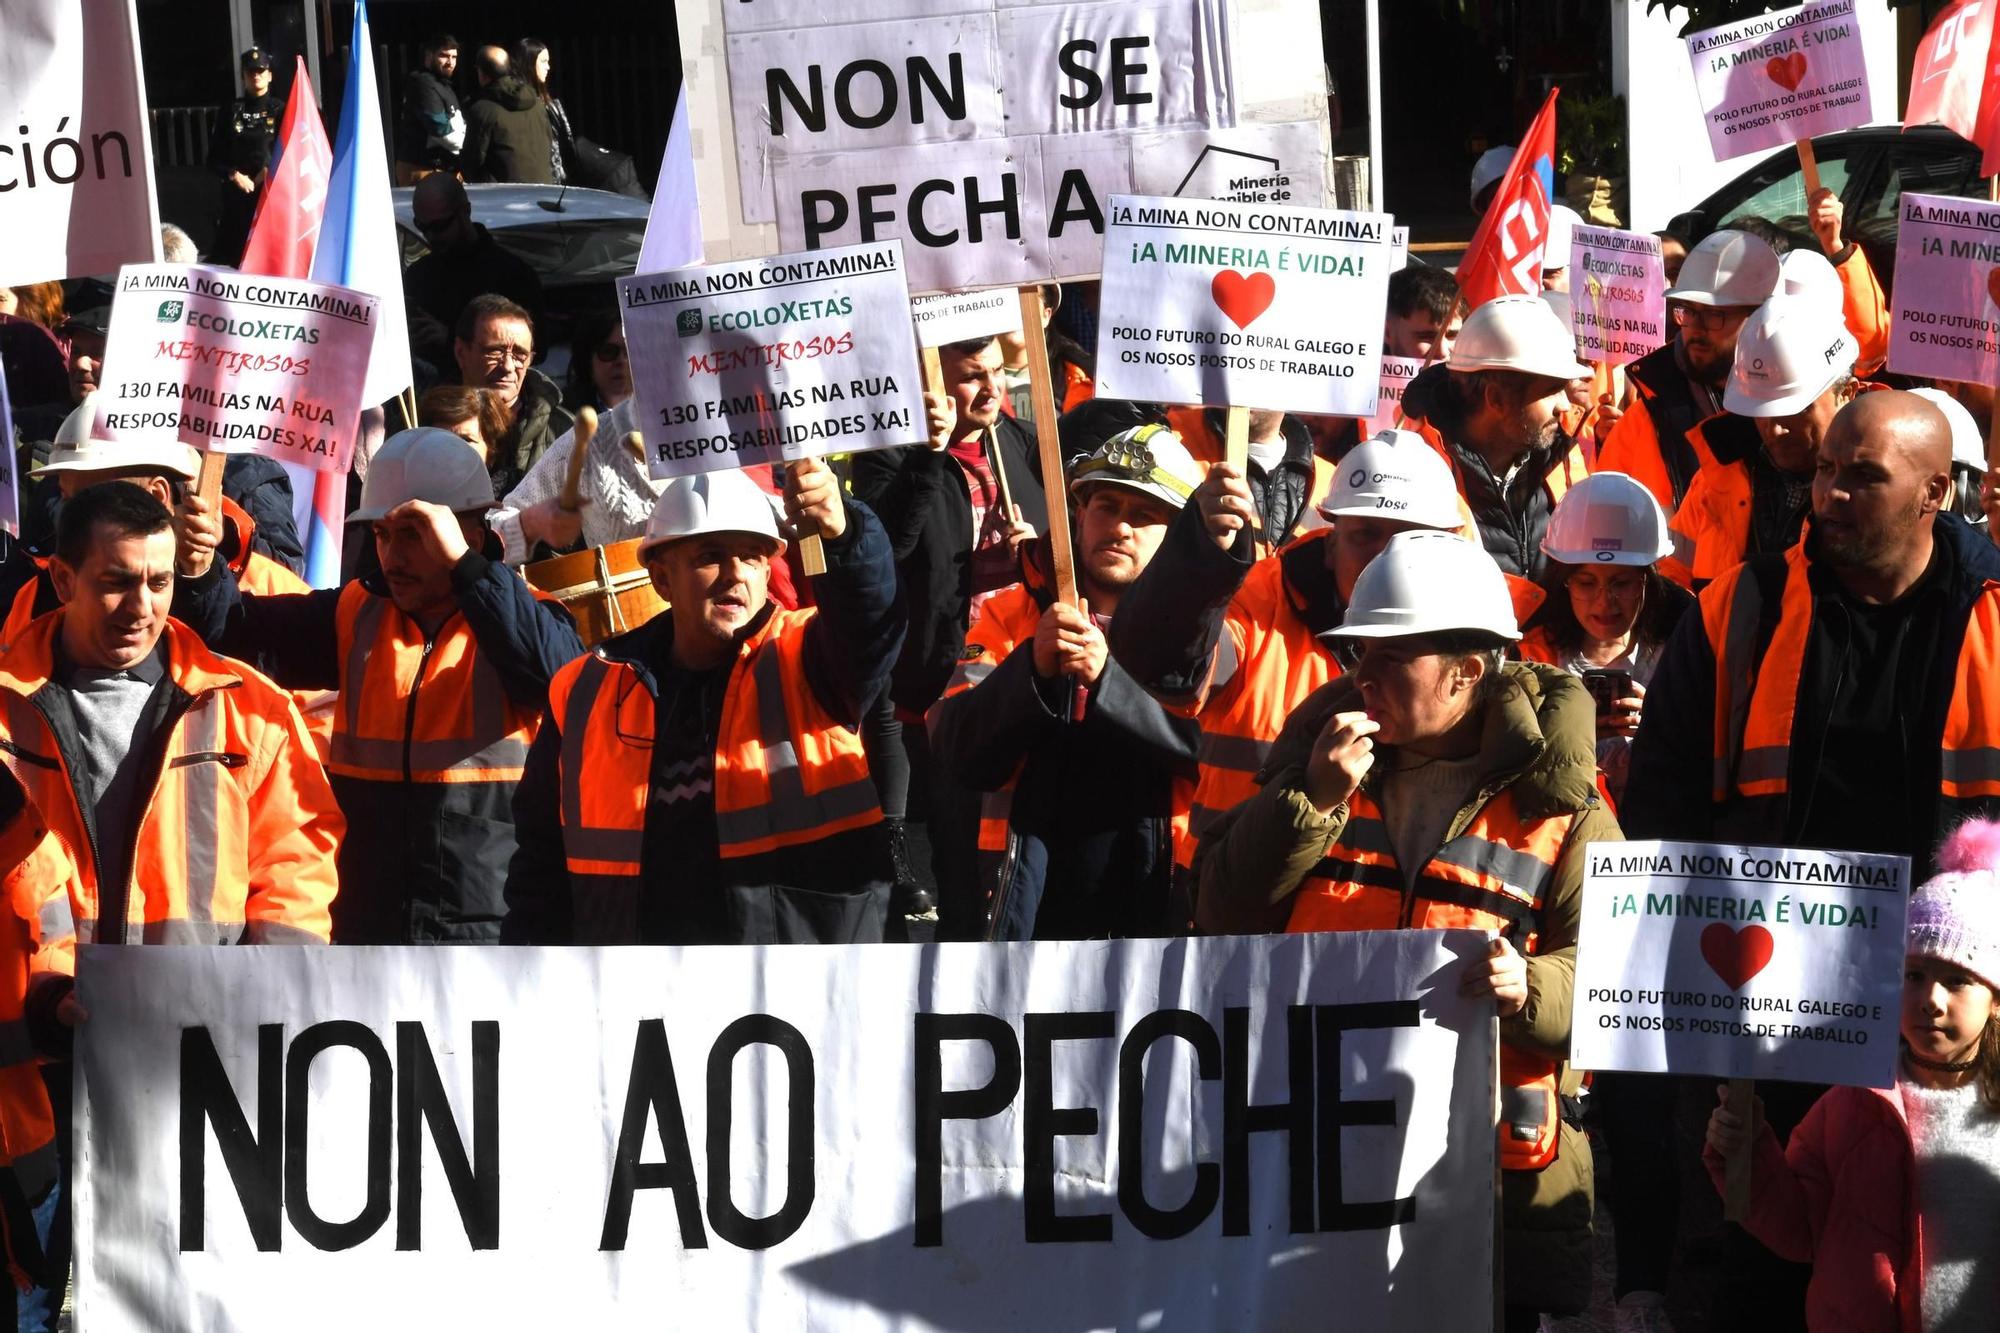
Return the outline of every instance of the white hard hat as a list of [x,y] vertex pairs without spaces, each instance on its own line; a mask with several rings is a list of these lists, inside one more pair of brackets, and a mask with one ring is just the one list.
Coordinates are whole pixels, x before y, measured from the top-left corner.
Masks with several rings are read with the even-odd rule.
[[1766,300],[1776,289],[1779,275],[1779,259],[1768,243],[1746,232],[1725,229],[1713,232],[1688,251],[1675,286],[1665,292],[1666,299],[1711,306],[1756,306]]
[[1567,268],[1571,261],[1572,233],[1576,226],[1585,225],[1583,218],[1567,205],[1551,204],[1549,214],[1549,221],[1541,266],[1544,273]]
[[1743,416],[1769,418],[1790,416],[1807,408],[1839,380],[1851,373],[1859,348],[1837,312],[1812,299],[1781,295],[1770,298],[1745,321],[1739,334],[1734,362],[1722,398],[1727,411]]
[[1600,564],[1647,567],[1673,553],[1666,516],[1647,486],[1620,472],[1598,472],[1572,484],[1554,510],[1540,548],[1551,560],[1570,565]]
[[1574,338],[1574,307],[1573,298],[1570,292],[1550,288],[1539,292],[1538,298],[1549,306],[1565,329],[1569,330]]
[[639,553],[642,561],[660,546],[686,537],[725,532],[740,532],[767,538],[775,554],[785,549],[786,543],[778,530],[772,497],[739,469],[679,476],[669,481],[655,503]]
[[1390,427],[1356,446],[1338,463],[1336,480],[1317,510],[1328,521],[1354,516],[1400,520],[1426,528],[1455,531],[1463,524],[1456,484],[1448,464],[1418,433]]
[[1155,421],[1115,434],[1070,469],[1069,493],[1080,501],[1087,488],[1100,485],[1121,486],[1156,498],[1176,509],[1183,508],[1204,473],[1173,429]]
[[1481,304],[1468,315],[1446,361],[1450,371],[1508,370],[1566,381],[1591,375],[1590,369],[1576,361],[1574,337],[1552,308],[1537,295],[1520,294],[1495,297]]
[[1478,195],[1487,187],[1503,177],[1511,163],[1516,150],[1512,145],[1501,145],[1488,150],[1477,159],[1471,171],[1469,200],[1474,208],[1478,208]]
[[458,435],[441,428],[423,427],[405,430],[389,437],[371,460],[363,484],[360,506],[349,521],[376,522],[407,501],[420,500],[441,505],[455,513],[482,512],[495,506],[492,481],[477,450]]
[[1943,391],[1932,387],[1923,387],[1910,391],[1935,405],[1944,415],[1950,427],[1953,459],[1984,472],[1987,467],[1985,442],[1974,418],[1963,404]]
[[1450,532],[1408,531],[1396,534],[1356,580],[1345,618],[1332,635],[1355,638],[1391,638],[1452,631],[1478,631],[1512,642],[1520,638],[1509,589],[1501,570],[1480,546]]
[[54,438],[48,462],[30,470],[29,475],[36,478],[68,471],[89,472],[136,468],[155,468],[191,482],[197,479],[200,469],[200,452],[192,446],[178,441],[126,442],[107,436],[99,427],[97,405],[98,394],[93,390],[65,419]]
[[1823,255],[1815,251],[1800,249],[1787,252],[1780,261],[1777,294],[1801,297],[1829,304],[1837,311],[1845,307],[1845,291],[1837,271]]

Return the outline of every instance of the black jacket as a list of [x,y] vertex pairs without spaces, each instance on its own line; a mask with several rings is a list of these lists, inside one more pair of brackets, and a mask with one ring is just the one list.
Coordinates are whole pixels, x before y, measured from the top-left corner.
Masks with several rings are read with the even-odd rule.
[[[970,493],[961,467],[946,453],[917,446],[857,453],[851,460],[852,493],[881,517],[895,561],[907,634],[890,680],[891,696],[900,707],[924,711],[941,694],[963,645],[970,609],[974,520]],[[1014,419],[1001,416],[995,433],[1013,501],[1039,533],[1047,527],[1047,509],[1035,438]]]
[[465,107],[466,133],[460,165],[466,180],[477,182],[510,182],[556,185],[552,164],[553,127],[546,109],[535,90],[524,80],[510,73],[483,87]]
[[1428,422],[1444,441],[1461,494],[1478,527],[1482,544],[1504,573],[1544,582],[1550,565],[1540,546],[1556,502],[1550,498],[1547,479],[1577,446],[1572,438],[1560,436],[1552,446],[1528,451],[1509,483],[1501,480],[1478,451],[1462,443],[1465,407],[1449,368],[1441,364],[1422,370],[1410,383],[1403,402],[1408,415]]
[[234,100],[216,123],[210,142],[207,166],[215,175],[226,178],[238,172],[256,182],[269,165],[270,155],[284,109],[283,104],[274,96],[267,95],[259,98],[243,97]]
[[460,158],[445,139],[452,129],[453,119],[461,114],[459,99],[450,83],[429,69],[419,69],[409,74],[394,134],[394,147],[396,160],[417,166],[445,170],[456,170]]
[[[499,937],[503,886],[514,843],[511,782],[429,783],[372,780],[329,775],[349,827],[339,850],[340,890],[332,906],[334,942],[383,944],[492,942]],[[337,650],[337,607],[344,588],[261,598],[240,593],[227,574],[174,609],[214,650],[254,665],[287,689],[340,689],[346,672]],[[468,551],[451,573],[459,610],[514,703],[540,710],[555,670],[585,651],[569,614],[558,604],[536,598],[516,572],[477,551]],[[371,594],[387,596],[378,576],[362,582]]]
[[[646,904],[631,903],[631,942],[690,944],[880,941],[884,936],[892,868],[885,824],[876,824],[770,853],[707,862],[720,867],[723,883],[693,883],[680,865],[655,863],[650,853],[662,843],[652,819],[656,807],[649,795],[640,869],[641,895],[670,896],[685,906],[651,915],[672,921],[670,938],[645,938],[640,932]],[[828,570],[814,582],[818,613],[806,630],[803,658],[805,681],[823,708],[857,728],[865,708],[878,695],[902,639],[893,568],[883,527],[865,506],[849,501],[843,537],[823,541]],[[512,805],[518,840],[507,875],[503,942],[535,944],[602,943],[578,938],[561,825],[560,719],[545,714]],[[597,645],[597,655],[631,667],[660,709],[672,708],[677,699],[661,695],[656,665],[670,660],[674,618],[664,612],[645,625]],[[706,713],[711,750],[720,724],[721,708]],[[773,609],[770,605],[744,634],[760,629]]]
[[[959,783],[974,790],[997,792],[1011,784],[1008,847],[989,906],[988,939],[1006,940],[1138,937],[1180,934],[1188,916],[1171,901],[1173,779],[1194,780],[1198,724],[1169,714],[1113,659],[1086,692],[1081,721],[1073,720],[1070,680],[1044,680],[1035,672],[1032,634],[1015,645],[980,682],[935,704],[927,717],[933,758]],[[1045,576],[1023,585],[1040,611],[1054,600]],[[1045,541],[1038,540],[1026,565],[1038,575]]]
[[[1813,606],[1793,733],[1787,797],[1711,800],[1716,699],[1715,660],[1701,613],[1684,615],[1654,674],[1633,752],[1621,817],[1627,836],[1794,846],[1809,814],[1823,828],[1831,811],[1813,809],[1822,781],[1820,759],[1834,684],[1827,678],[1845,656],[1836,626],[1845,619],[1831,610],[1839,594],[1829,571],[1808,566]],[[1935,847],[1966,814],[2000,815],[2000,801],[1947,802],[1938,791],[1937,759],[1972,604],[1988,581],[2000,580],[2000,553],[1979,533],[1952,515],[1940,514],[1934,532],[1947,564],[1929,686],[1899,712],[1900,735],[1883,736],[1883,745],[1909,758],[1911,792],[1882,792],[1879,799],[1910,799],[1913,825],[1928,832],[1919,845],[1895,849],[1911,856],[1915,883],[1928,877]],[[1744,577],[1756,577],[1770,611],[1759,625],[1760,657],[1777,625],[1776,606],[1785,576],[1782,553],[1768,553],[1747,561]],[[1850,812],[1853,828],[1865,834],[1881,825],[1881,811],[1872,804]],[[1817,548],[1808,521],[1808,559]]]
[[1677,334],[1668,343],[1627,366],[1627,375],[1645,391],[1644,404],[1652,423],[1677,508],[1699,470],[1700,459],[1685,434],[1709,414],[1695,396],[1694,391],[1676,358]]

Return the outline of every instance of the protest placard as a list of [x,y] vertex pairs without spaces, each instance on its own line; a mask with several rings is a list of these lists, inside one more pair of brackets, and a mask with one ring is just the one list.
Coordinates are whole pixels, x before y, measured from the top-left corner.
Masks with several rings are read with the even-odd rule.
[[[0,529],[17,538],[20,534],[18,477],[14,449],[0,446]],[[0,441],[10,446],[15,437],[10,398],[5,378],[0,376]]]
[[1336,1306],[1355,1329],[1483,1328],[1493,1304],[1495,1008],[1459,995],[1459,979],[1486,944],[1475,932],[1400,931],[1182,940],[854,948],[85,949],[80,960],[75,1212],[78,1322],[93,1331],[672,1325],[720,1329],[1305,1328]]
[[159,216],[133,0],[8,0],[0,49],[0,122],[7,134],[0,156],[0,287],[112,272],[125,263],[151,261],[159,256]]
[[1402,425],[1402,397],[1408,385],[1426,366],[1434,363],[1417,358],[1385,356],[1381,360],[1375,412],[1368,425],[1369,434]]
[[624,277],[618,287],[634,375],[635,421],[645,442],[652,476],[668,477],[917,443],[924,432],[920,379],[911,331],[910,300],[897,242]]
[[1409,246],[1409,228],[1405,226],[1396,226],[1391,228],[1391,249],[1390,272],[1396,272],[1407,266]]
[[1259,205],[1205,203],[1154,197],[1116,196],[1110,201],[1099,315],[1097,380],[1104,396],[1147,401],[1223,405],[1368,418],[1375,412],[1390,252],[1388,215]]
[[979,338],[1018,332],[1021,328],[1018,293],[1011,289],[997,288],[979,292],[943,294],[912,299],[911,312],[919,346],[927,350]]
[[1688,35],[1686,43],[1713,155],[1719,161],[1793,144],[1813,136],[1866,125],[1873,117],[1863,43],[1853,0],[1828,0],[1762,15]]
[[2000,205],[1948,196],[1905,193],[1901,196],[1888,368],[1896,373],[1988,385],[2000,382]]
[[1894,1085],[1909,878],[1908,858],[1852,853],[1651,841],[1596,845],[1589,848],[1577,960],[1570,1058],[1580,1068],[1887,1087]]
[[1660,239],[1652,234],[1578,225],[1571,230],[1570,289],[1573,325],[1581,359],[1609,366],[1624,365],[1654,351],[1670,340],[1665,301],[1666,280]]
[[356,437],[378,309],[374,296],[339,286],[196,265],[126,265],[116,283],[99,391],[99,424],[112,438],[129,441],[183,442],[220,453],[255,453],[320,470],[347,471]]
[[[1301,0],[1087,0],[1059,5],[970,0],[856,16],[854,5],[740,4],[680,5],[681,48],[691,57],[690,86],[728,89],[690,100],[697,141],[724,149],[696,155],[709,258],[903,239],[913,291],[943,291],[1095,275],[1106,200],[1113,193],[1172,194],[1318,206],[1327,200],[1326,91],[1317,46],[1318,8]],[[1257,79],[1239,87],[1237,70],[1255,69]]]

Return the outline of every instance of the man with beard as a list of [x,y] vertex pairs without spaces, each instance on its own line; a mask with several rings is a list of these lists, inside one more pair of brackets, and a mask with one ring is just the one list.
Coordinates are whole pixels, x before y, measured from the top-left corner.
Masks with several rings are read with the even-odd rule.
[[1574,339],[1554,310],[1539,297],[1520,295],[1489,299],[1468,316],[1445,364],[1427,369],[1412,380],[1404,400],[1405,411],[1444,456],[1478,528],[1479,541],[1505,574],[1540,582],[1548,566],[1540,544],[1555,506],[1567,489],[1591,471],[1574,439],[1564,436],[1559,417],[1569,405],[1569,383],[1592,372],[1576,360]]
[[1170,714],[1108,656],[1104,630],[1200,480],[1201,469],[1171,429],[1153,423],[1120,433],[1071,469],[1070,492],[1076,506],[1078,605],[1055,601],[1043,539],[1024,551],[1024,580],[993,595],[977,611],[951,682],[927,715],[933,759],[962,785],[985,793],[978,834],[978,859],[988,938],[1002,940],[1103,938],[1179,934],[1187,915],[1172,905],[1171,825],[1192,794],[1198,724]]
[[1702,447],[1687,434],[1699,422],[1722,409],[1721,395],[1735,358],[1738,335],[1746,319],[1777,289],[1780,260],[1769,244],[1746,232],[1726,229],[1711,233],[1687,254],[1675,286],[1666,291],[1669,316],[1677,330],[1671,342],[1628,366],[1627,373],[1636,395],[1605,438],[1597,462],[1598,470],[1623,472],[1645,483],[1671,519],[1705,459]]

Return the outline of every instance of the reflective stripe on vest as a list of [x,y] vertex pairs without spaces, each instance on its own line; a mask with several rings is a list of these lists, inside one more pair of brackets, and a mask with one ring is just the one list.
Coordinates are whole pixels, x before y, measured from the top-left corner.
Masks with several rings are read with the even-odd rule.
[[332,735],[328,771],[349,777],[385,781],[408,780],[423,782],[518,782],[539,717],[511,700],[498,673],[484,655],[463,615],[454,613],[428,644],[421,627],[386,598],[371,594],[356,581],[342,590],[337,617],[339,651],[343,665],[342,687]]
[[[859,734],[818,706],[803,675],[802,650],[812,611],[779,611],[740,651],[728,683],[715,747],[714,803],[719,852],[726,859],[757,855],[877,823],[883,818]],[[551,684],[551,707],[563,725],[560,801],[566,861],[573,875],[638,875],[651,777],[656,702],[632,668],[592,655],[564,666]],[[616,677],[614,692],[607,700],[603,689]]]

